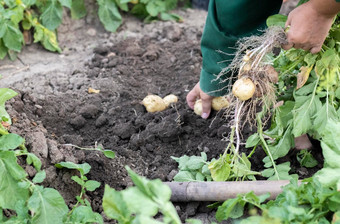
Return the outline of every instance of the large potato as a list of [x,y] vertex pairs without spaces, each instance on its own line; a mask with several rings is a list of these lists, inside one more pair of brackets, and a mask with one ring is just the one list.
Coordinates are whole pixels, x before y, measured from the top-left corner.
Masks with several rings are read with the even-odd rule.
[[157,112],[165,110],[167,107],[162,98],[156,95],[148,95],[143,99],[142,103],[145,107],[148,112]]
[[245,101],[249,99],[254,95],[255,89],[255,85],[251,79],[247,78],[240,78],[242,79],[238,79],[234,84],[232,89],[232,93],[239,99],[242,101]]

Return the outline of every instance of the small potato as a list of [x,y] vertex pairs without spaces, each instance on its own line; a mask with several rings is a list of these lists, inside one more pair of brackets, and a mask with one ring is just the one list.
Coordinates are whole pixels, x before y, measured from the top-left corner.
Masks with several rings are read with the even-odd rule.
[[226,96],[220,96],[222,97],[217,97],[213,98],[212,103],[212,108],[217,111],[219,111],[220,110],[228,107],[230,103],[227,98]]
[[202,100],[200,99],[196,101],[194,107],[194,111],[197,115],[201,116],[203,111]]
[[177,103],[178,101],[178,97],[173,94],[172,94],[165,96],[163,99],[164,102],[167,107],[172,103]]
[[167,107],[162,98],[156,95],[148,95],[143,99],[142,103],[146,108],[147,111],[152,113],[153,112],[157,112],[165,110]]
[[239,79],[233,84],[232,93],[239,99],[243,101],[245,101],[249,99],[254,95],[255,89],[255,85],[251,79],[247,78],[242,78],[240,79]]

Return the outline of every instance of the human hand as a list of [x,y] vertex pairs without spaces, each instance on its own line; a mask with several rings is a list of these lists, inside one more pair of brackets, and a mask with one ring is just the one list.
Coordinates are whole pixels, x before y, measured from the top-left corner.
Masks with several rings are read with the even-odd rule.
[[289,15],[286,23],[286,27],[290,26],[287,35],[288,44],[281,47],[287,50],[293,47],[299,49],[301,49],[315,53],[319,52],[327,36],[335,15],[332,13],[325,13],[316,7],[315,1],[310,1],[299,6],[292,11]]
[[211,96],[203,92],[200,88],[199,81],[195,86],[188,94],[186,98],[188,106],[192,109],[194,109],[194,107],[195,103],[198,98],[202,100],[202,118],[207,119],[209,116],[211,111],[211,107],[213,96]]

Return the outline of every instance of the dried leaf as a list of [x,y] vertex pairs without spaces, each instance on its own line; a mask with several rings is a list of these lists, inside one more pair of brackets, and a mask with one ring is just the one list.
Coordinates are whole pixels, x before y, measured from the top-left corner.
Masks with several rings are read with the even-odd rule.
[[303,65],[300,69],[300,71],[297,76],[297,86],[296,90],[297,89],[301,88],[305,84],[309,77],[311,70],[312,72],[313,66],[308,67],[304,66]]
[[1,123],[4,128],[8,130],[10,129],[11,125],[8,123],[4,121],[1,122]]
[[95,94],[100,93],[100,90],[92,89],[94,88],[89,87],[88,92],[90,94]]

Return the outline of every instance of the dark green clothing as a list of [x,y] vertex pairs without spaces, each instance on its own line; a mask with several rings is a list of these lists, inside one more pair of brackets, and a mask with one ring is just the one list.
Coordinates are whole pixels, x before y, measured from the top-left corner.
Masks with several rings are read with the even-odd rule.
[[219,79],[215,80],[217,76],[223,68],[227,67],[228,64],[233,58],[232,54],[235,52],[234,47],[238,39],[255,34],[259,34],[261,29],[265,29],[265,23],[268,16],[278,13],[281,6],[282,0],[210,0],[207,18],[201,42],[201,49],[203,57],[203,64],[200,77],[200,84],[201,90],[210,95],[215,96],[225,95],[229,91],[225,88],[228,83],[222,81],[227,79],[228,73]]

